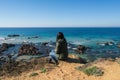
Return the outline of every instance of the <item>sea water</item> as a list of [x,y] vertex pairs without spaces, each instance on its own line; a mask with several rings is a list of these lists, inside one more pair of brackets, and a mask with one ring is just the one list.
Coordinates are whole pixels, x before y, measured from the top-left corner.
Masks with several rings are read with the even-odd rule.
[[[27,41],[32,41],[33,43],[45,41],[54,41],[56,40],[56,36],[58,32],[63,32],[68,42],[69,41],[70,41],[76,44],[83,43],[83,44],[86,43],[91,43],[88,41],[108,41],[119,40],[120,38],[120,28],[0,28],[0,40],[4,40],[5,42],[4,38],[7,38],[7,35],[15,34],[19,34],[20,36],[20,37],[8,39],[15,42],[21,42],[26,40]],[[32,37],[35,36],[39,36],[39,38],[36,38],[35,40],[35,38],[31,40],[32,39],[28,39],[28,37]]]
[[[56,37],[58,32],[63,32],[66,39],[68,43],[69,43],[73,44],[77,46],[78,45],[84,45],[91,48],[90,50],[86,51],[86,54],[88,55],[81,55],[88,58],[90,57],[90,58],[107,57],[119,57],[120,55],[120,50],[117,46],[120,42],[120,28],[93,28],[95,27],[87,28],[57,28],[58,27],[54,28],[52,27],[50,28],[0,28],[0,44],[5,43],[21,44],[21,43],[25,42],[34,43],[49,42],[54,42],[56,41]],[[96,44],[103,42],[114,42],[114,45],[108,46],[103,46]],[[8,37],[8,35],[12,35],[13,34],[18,34],[21,36],[17,37]],[[89,57],[88,56],[89,54]]]

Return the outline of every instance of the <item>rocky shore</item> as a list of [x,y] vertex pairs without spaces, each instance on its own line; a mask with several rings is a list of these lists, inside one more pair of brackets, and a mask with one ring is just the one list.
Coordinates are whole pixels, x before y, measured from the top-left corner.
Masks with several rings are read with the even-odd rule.
[[[19,77],[24,80],[20,75],[24,75],[22,74],[27,72],[25,71],[31,72],[31,70],[39,71],[39,69],[44,67],[45,68],[51,72],[47,72],[47,74],[51,74],[52,70],[54,75],[57,73],[54,74],[54,69],[50,69],[52,68],[50,67],[55,68],[57,67],[53,64],[49,64],[47,61],[47,56],[48,56],[50,51],[55,48],[55,42],[43,42],[39,44],[27,43],[20,44],[18,45],[20,46],[16,48],[16,45],[17,44],[11,44],[5,43],[1,44],[0,49],[1,56],[0,57],[0,75],[2,79],[9,80],[14,80],[10,78],[6,78],[6,76],[9,77],[14,76],[14,78],[16,78],[15,76]],[[58,65],[62,70],[64,75],[66,75],[66,72],[64,70],[68,68],[63,68],[64,65],[70,66],[69,67],[68,69],[73,71],[74,72],[75,70],[75,74],[76,76],[79,72],[74,69],[73,68],[77,67],[75,66],[84,65],[89,63],[93,63],[94,64],[96,62],[100,64],[103,64],[98,61],[96,61],[97,57],[106,58],[105,61],[109,61],[114,63],[113,64],[117,65],[117,69],[119,69],[117,64],[115,63],[118,62],[119,64],[119,54],[117,54],[111,50],[104,50],[103,48],[107,47],[108,48],[112,49],[113,46],[115,46],[119,53],[119,44],[117,44],[110,42],[100,42],[102,43],[97,43],[99,48],[98,48],[99,50],[98,51],[94,51],[94,48],[90,47],[91,46],[81,45],[75,45],[71,43],[68,43],[68,47],[69,53],[73,53],[75,55],[69,54],[69,58],[68,61],[64,62],[60,61],[60,64]],[[6,54],[5,57],[3,53],[7,52],[11,51],[15,52],[14,54]],[[94,80],[94,78],[85,77],[87,76],[85,75],[81,75],[83,76],[87,79],[84,80],[90,79]],[[71,76],[75,78],[69,78],[69,80],[76,79],[74,76]],[[58,67],[56,70],[56,71],[61,72],[61,69],[60,71]],[[61,74],[57,74],[63,76],[64,78],[68,78],[62,75],[62,72]],[[43,79],[47,79],[45,75],[44,75]],[[74,75],[71,71],[69,74]],[[17,58],[13,58],[15,54]],[[101,44],[106,44],[103,46],[101,46]],[[79,75],[83,74],[81,71]],[[98,80],[103,80],[101,79],[95,78]],[[27,78],[27,79],[32,80],[31,78]],[[41,56],[43,57],[35,57],[37,56]],[[91,61],[87,61],[90,59],[92,59]],[[53,78],[49,79],[51,80],[55,79]],[[83,78],[79,77],[80,80]],[[67,80],[65,79],[59,79],[62,80]],[[104,53],[99,53],[102,51]],[[30,59],[28,60],[27,58],[29,57]],[[104,60],[103,58],[101,62]],[[4,78],[1,76],[5,76]],[[56,77],[60,78],[59,76]],[[42,55],[46,55],[46,56],[44,56]],[[111,57],[115,56],[114,57],[114,58]],[[31,56],[33,58],[30,58]],[[52,76],[54,77],[53,74]],[[25,57],[26,55],[27,57]],[[98,66],[100,66],[99,64]],[[39,77],[41,77],[40,75]],[[104,69],[104,66],[103,67]]]
[[[68,42],[68,47],[69,53],[73,53],[79,55],[84,58],[86,59],[90,59],[94,60],[100,57],[107,58],[111,57],[113,58],[118,57],[120,56],[119,51],[119,44],[115,44],[115,42],[103,42],[95,43],[98,45],[95,47],[83,45],[77,45],[73,44],[70,42]],[[49,42],[43,42],[39,44],[29,43],[27,43],[19,44],[17,48],[16,45],[16,44],[5,43],[1,44],[0,48],[0,52],[1,56],[2,56],[7,53],[8,54],[12,56],[17,55],[16,57],[27,55],[30,56],[45,55],[49,55],[49,52],[53,49],[55,49],[55,42],[51,42],[51,41]],[[106,46],[101,46],[101,44],[103,44]],[[2,58],[4,57],[0,57],[1,60],[1,58],[4,59]],[[94,57],[91,56],[95,55],[94,56]]]
[[43,54],[38,50],[40,49],[38,49],[33,45],[27,44],[23,44],[20,48],[18,54],[18,56],[23,55],[34,55]]
[[[69,59],[66,61],[59,61],[59,65],[57,66],[53,65],[55,64],[50,64],[46,62],[46,58],[33,59],[29,62],[13,62],[11,65],[8,63],[1,68],[0,69],[0,79],[5,80],[13,80],[17,79],[26,80],[41,80],[39,79],[48,80],[79,80],[118,80],[120,79],[119,75],[120,69],[119,58],[114,60],[108,59],[106,59],[102,58],[90,63],[84,64],[80,63],[80,62],[76,57],[75,55],[69,55]],[[88,75],[83,72],[76,69],[76,67],[82,67],[86,68],[93,67],[95,66],[97,67],[105,73],[102,76]]]

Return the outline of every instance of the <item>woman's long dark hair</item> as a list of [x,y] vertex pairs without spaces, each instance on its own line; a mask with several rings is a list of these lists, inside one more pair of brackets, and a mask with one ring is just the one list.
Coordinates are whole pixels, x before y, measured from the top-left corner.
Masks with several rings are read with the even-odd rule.
[[66,40],[63,33],[62,32],[58,32],[56,40],[56,43],[59,39],[63,39],[66,43]]

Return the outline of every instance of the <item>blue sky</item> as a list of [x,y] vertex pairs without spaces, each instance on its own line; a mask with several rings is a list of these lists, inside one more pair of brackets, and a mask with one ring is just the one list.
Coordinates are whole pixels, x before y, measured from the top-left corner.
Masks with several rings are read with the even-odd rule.
[[0,27],[115,27],[113,26],[119,27],[120,25],[120,0],[0,0]]

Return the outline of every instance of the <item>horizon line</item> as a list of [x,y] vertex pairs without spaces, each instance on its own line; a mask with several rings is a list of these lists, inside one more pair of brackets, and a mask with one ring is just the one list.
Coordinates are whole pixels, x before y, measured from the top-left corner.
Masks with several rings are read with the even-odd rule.
[[11,27],[0,27],[1,28],[120,28],[120,26],[95,26],[97,27],[93,26],[80,27],[74,26],[76,27],[68,27],[70,26],[66,27],[67,26],[63,27],[63,26],[58,27],[58,26],[55,27],[51,26],[53,27],[48,26],[50,27],[46,26],[47,27],[41,27],[33,26],[35,27],[29,26],[25,26],[27,27],[21,26],[17,27],[19,26],[13,27],[9,26]]

